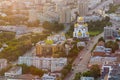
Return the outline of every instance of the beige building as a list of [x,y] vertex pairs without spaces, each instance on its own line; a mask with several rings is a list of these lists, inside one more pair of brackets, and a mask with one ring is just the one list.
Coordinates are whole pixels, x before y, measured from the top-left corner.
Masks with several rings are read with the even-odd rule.
[[64,51],[65,47],[64,49],[64,44],[66,40],[65,35],[61,35],[63,34],[59,35],[56,35],[48,37],[46,41],[41,41],[36,44],[36,55],[45,55],[43,56],[51,55],[59,51]]

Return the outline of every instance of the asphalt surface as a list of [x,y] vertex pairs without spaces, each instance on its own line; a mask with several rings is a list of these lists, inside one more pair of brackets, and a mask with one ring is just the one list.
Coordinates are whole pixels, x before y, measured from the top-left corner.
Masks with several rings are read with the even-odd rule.
[[[73,63],[75,66],[73,66],[73,71],[71,71],[65,79],[66,80],[73,80],[75,76],[76,73],[80,72],[84,72],[88,70],[88,66],[87,68],[88,64],[88,63],[91,57],[91,51],[94,46],[97,42],[99,38],[103,36],[103,33],[99,34],[99,35],[95,37],[91,40],[90,41],[88,44],[88,46],[84,49],[82,49],[84,50],[80,52],[78,56]],[[82,57],[82,60],[79,59]]]

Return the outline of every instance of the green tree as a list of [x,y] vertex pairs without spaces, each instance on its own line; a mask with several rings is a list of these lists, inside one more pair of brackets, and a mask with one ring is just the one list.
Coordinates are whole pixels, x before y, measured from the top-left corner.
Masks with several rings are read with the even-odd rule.
[[91,77],[92,74],[91,71],[87,71],[83,73],[82,72],[82,76],[87,77]]
[[100,76],[100,69],[98,65],[93,65],[90,70],[91,76],[95,78],[101,77]]
[[80,72],[78,73],[76,73],[74,80],[80,80],[80,79],[82,75]]
[[98,40],[98,42],[102,41],[105,42],[105,41],[103,37],[100,37]]
[[17,65],[22,67],[22,70],[23,74],[28,74],[39,75],[41,78],[45,72],[46,71],[44,71],[33,66],[28,66],[24,64],[20,65]]
[[105,47],[110,48],[111,48],[113,53],[120,48],[119,47],[119,46],[117,42],[109,41],[105,43]]

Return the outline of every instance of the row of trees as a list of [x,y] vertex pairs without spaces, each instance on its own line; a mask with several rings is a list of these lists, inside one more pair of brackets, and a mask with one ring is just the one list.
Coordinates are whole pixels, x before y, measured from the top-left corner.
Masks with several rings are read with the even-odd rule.
[[64,25],[60,23],[56,22],[51,22],[45,21],[42,26],[43,26],[43,28],[52,32],[58,32],[64,29]]
[[21,56],[27,51],[31,49],[32,45],[31,40],[27,39],[23,40],[15,39],[7,43],[8,45],[8,47],[3,50],[0,54],[0,58],[5,58],[9,61],[13,61],[17,60],[19,56]]
[[73,65],[69,64],[67,65],[63,68],[61,72],[62,76],[61,75],[62,80],[66,77],[69,72],[70,74],[71,68],[72,70],[72,66]]
[[96,33],[100,32],[99,33],[103,32],[104,27],[112,25],[111,21],[110,23],[110,18],[109,17],[105,17],[105,18],[100,21],[100,20],[94,22],[94,21],[87,22],[88,26],[89,33],[90,32],[98,32]]
[[4,43],[11,40],[15,38],[15,33],[11,32],[1,32],[0,35],[0,43]]
[[[5,58],[9,61],[13,61],[17,60],[19,56],[21,56],[27,52],[27,51],[31,49],[33,45],[31,44],[34,44],[41,40],[43,40],[49,35],[47,34],[42,34],[44,35],[40,34],[34,34],[32,35],[24,36],[18,39],[13,38],[15,39],[9,41],[10,40],[6,40],[8,41],[7,43],[8,47],[3,50],[0,54],[0,58]],[[7,38],[9,39],[9,35],[8,37],[4,37]]]
[[[118,40],[114,41],[110,41],[106,42],[105,41],[103,37],[102,37],[98,39],[98,42],[102,41],[106,44],[104,46],[107,48],[111,48],[112,49],[112,53],[113,53],[117,50],[119,49],[119,45],[117,41],[120,41]],[[93,52],[93,51],[97,45],[97,42],[92,49],[91,52]]]
[[65,34],[67,38],[72,38],[73,37],[74,25],[71,25],[69,31]]
[[44,71],[33,66],[28,66],[24,64],[20,65],[18,65],[22,67],[22,73],[25,74],[26,74],[39,75],[41,78],[45,72],[46,71]]
[[119,46],[117,42],[111,41],[109,41],[105,43],[105,47],[107,48],[111,48],[112,49],[112,53],[113,53],[120,48],[119,47]]
[[106,42],[105,41],[103,37],[102,37],[98,39],[98,42],[102,41],[105,42],[105,46],[107,48],[111,48],[112,49],[112,53],[113,53],[117,50],[119,49],[119,44],[116,42],[120,40],[112,41],[110,41]]
[[101,73],[100,69],[98,65],[93,65],[90,69],[90,70],[83,73],[77,73],[74,79],[75,80],[81,80],[79,79],[83,76],[84,77],[94,77],[96,79],[100,77]]
[[108,13],[115,13],[120,6],[120,5],[118,5],[110,4],[109,7],[110,7],[109,11],[105,12]]
[[12,67],[12,65],[8,65],[8,66],[4,68],[1,70],[0,71],[0,76],[4,76],[4,73],[11,69]]
[[67,57],[68,59],[68,65],[64,67],[62,71],[61,70],[62,76],[62,80],[67,76],[67,74],[71,72],[72,68],[72,64],[74,60],[75,60],[79,53],[84,47],[77,47],[77,41],[76,41],[71,44],[73,44],[73,48],[69,51],[69,53]]

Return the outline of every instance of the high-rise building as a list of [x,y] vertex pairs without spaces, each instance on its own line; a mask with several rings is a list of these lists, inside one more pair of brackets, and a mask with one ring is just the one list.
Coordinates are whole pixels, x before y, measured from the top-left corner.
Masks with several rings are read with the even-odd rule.
[[70,23],[71,21],[71,11],[70,7],[66,7],[66,5],[64,8],[63,6],[59,12],[60,14],[60,18],[59,22],[62,23]]
[[84,16],[88,14],[88,1],[86,0],[79,0],[78,3],[79,16]]

